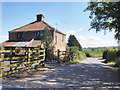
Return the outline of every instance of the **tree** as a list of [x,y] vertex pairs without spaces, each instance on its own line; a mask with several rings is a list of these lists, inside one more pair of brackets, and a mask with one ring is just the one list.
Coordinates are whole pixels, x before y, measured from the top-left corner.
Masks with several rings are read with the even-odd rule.
[[83,11],[90,11],[90,15],[89,18],[92,19],[91,26],[90,30],[91,29],[96,29],[96,32],[103,30],[104,30],[106,34],[106,30],[112,31],[113,29],[115,32],[115,40],[116,38],[119,42],[120,38],[120,1],[118,2],[89,2],[89,4],[85,10]]
[[43,35],[41,36],[41,40],[44,45],[45,48],[49,48],[50,47],[53,40],[53,31],[55,31],[51,29],[50,31],[47,27],[44,29]]
[[46,51],[46,58],[49,59],[47,58],[51,59],[49,58],[53,57],[53,53],[54,45],[53,47],[51,43],[53,42],[53,37],[54,39],[53,35],[53,31],[55,30],[50,29],[50,30],[46,27],[43,32],[43,35],[41,36],[41,40],[43,44]]
[[78,50],[82,50],[82,48],[80,44],[74,35],[70,35],[68,39],[68,41],[67,45],[70,47],[74,47],[74,46],[78,47]]

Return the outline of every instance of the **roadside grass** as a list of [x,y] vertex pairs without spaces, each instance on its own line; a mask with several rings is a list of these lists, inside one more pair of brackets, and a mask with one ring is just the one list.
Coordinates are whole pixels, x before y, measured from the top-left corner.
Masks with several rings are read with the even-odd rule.
[[109,61],[111,62],[107,62],[107,64],[113,66],[114,67],[118,67],[120,70],[120,61]]
[[109,62],[106,64],[113,66],[117,65],[116,64],[115,62]]
[[84,54],[85,53],[87,57],[91,57],[96,58],[104,56],[103,55],[104,50],[84,50]]
[[64,65],[66,65],[75,64],[80,62],[86,59],[87,58],[85,53],[82,51],[77,50],[76,47],[75,47],[71,48],[71,49],[68,54],[68,56],[66,56],[66,57],[63,61],[59,62]]
[[69,65],[79,63],[84,60],[86,59],[81,59],[83,60],[79,59],[75,59],[77,60],[69,61],[60,63],[64,65]]
[[106,60],[105,62],[109,65],[116,67],[119,67],[120,69],[120,49],[107,49],[109,50],[105,50],[103,53],[103,59],[107,59]]

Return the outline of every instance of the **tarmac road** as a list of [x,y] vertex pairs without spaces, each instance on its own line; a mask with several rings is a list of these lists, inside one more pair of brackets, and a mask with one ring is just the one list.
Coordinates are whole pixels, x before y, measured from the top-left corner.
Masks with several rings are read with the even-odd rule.
[[104,60],[97,58],[89,58],[81,62],[76,64],[68,65],[66,66],[53,63],[52,62],[46,65],[48,67],[50,67],[50,69],[43,73],[38,73],[31,76],[25,77],[27,78],[11,81],[4,80],[2,83],[3,88],[82,88],[80,89],[89,88],[87,89],[96,88],[105,89],[105,90],[110,88],[119,89],[120,87],[120,71],[117,69],[113,67],[111,67],[101,62]]

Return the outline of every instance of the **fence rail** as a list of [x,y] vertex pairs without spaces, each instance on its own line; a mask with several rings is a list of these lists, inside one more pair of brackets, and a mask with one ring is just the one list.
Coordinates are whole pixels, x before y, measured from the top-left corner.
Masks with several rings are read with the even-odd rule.
[[66,51],[60,51],[58,48],[57,55],[58,59],[64,59],[66,57],[67,53]]
[[5,48],[3,47],[1,47],[0,54],[1,58],[0,59],[0,68],[1,72],[0,76],[3,76],[11,74],[22,71],[27,70],[31,70],[29,69],[35,68],[39,65],[44,65],[45,55],[45,50],[41,48],[31,48],[29,47],[17,49],[12,49],[12,48],[9,50],[5,50]]

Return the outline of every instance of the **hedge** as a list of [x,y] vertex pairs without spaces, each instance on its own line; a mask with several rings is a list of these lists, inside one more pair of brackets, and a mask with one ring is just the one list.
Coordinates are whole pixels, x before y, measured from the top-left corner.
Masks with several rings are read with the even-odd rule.
[[70,64],[79,63],[81,61],[85,59],[86,59],[86,54],[82,51],[80,51],[76,48],[78,47],[71,47],[70,51],[68,51],[68,55],[64,61],[66,61],[63,63],[67,65]]
[[109,61],[114,61],[115,59],[116,58],[120,56],[120,49],[110,49],[103,52],[103,59],[105,59]]
[[77,59],[84,60],[82,59],[86,59],[86,56],[84,52],[82,51],[77,51]]
[[106,60],[105,62],[110,63],[110,62],[114,62],[116,66],[119,66],[120,68],[120,49],[110,49],[103,52],[103,59],[107,59]]
[[84,50],[85,53],[87,57],[102,57],[103,53],[104,50]]

